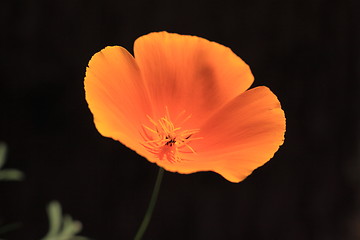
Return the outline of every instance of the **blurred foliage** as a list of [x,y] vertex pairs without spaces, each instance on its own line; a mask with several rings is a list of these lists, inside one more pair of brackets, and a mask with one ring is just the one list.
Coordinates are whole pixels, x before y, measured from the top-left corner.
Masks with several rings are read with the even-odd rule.
[[9,169],[1,170],[1,169],[4,165],[6,160],[6,156],[7,148],[6,144],[2,142],[0,142],[0,180],[11,181],[18,181],[23,179],[24,177],[23,173],[18,170],[14,169]]
[[67,215],[63,216],[60,203],[56,201],[53,201],[48,204],[47,210],[49,221],[49,230],[46,236],[42,240],[89,240],[88,238],[80,236],[74,236],[81,231],[82,227],[81,222],[73,220],[71,216]]
[[[74,221],[70,215],[62,215],[62,212],[60,203],[56,201],[53,201],[48,204],[47,210],[49,221],[49,230],[45,237],[40,240],[89,240],[88,238],[80,236],[74,236],[82,230],[82,224],[78,221]],[[4,165],[6,161],[7,146],[4,142],[0,142],[0,180],[11,181],[18,181],[23,179],[24,175],[21,171],[14,169],[7,169],[3,170],[1,169]],[[4,233],[10,231],[19,227],[20,223],[14,223],[16,224],[11,224],[0,227],[0,233]]]

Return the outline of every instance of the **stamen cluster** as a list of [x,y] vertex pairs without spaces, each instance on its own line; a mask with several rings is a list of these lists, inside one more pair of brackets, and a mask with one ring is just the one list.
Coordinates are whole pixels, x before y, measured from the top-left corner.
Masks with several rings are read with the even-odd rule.
[[[189,144],[191,141],[201,139],[200,137],[194,138],[193,135],[199,132],[199,129],[184,130],[180,127],[175,127],[173,123],[170,118],[168,111],[166,111],[166,115],[157,121],[156,121],[147,115],[148,120],[153,126],[151,127],[144,125],[143,126],[142,136],[144,140],[143,146],[151,153],[153,153],[158,159],[163,160],[167,160],[172,163],[180,162],[185,160],[179,156],[179,153],[196,153],[195,151]],[[182,123],[191,117],[192,116],[187,116]]]

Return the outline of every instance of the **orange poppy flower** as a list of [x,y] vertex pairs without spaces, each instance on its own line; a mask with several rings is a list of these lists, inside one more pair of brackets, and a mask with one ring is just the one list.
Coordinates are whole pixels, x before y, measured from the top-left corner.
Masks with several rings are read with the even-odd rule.
[[264,164],[272,157],[284,140],[285,123],[284,113],[276,96],[266,87],[262,86],[247,90],[253,82],[254,78],[248,65],[228,48],[217,43],[198,37],[162,32],[148,34],[137,39],[134,45],[134,57],[125,49],[119,46],[107,47],[93,56],[86,71],[85,83],[86,99],[93,115],[96,127],[102,135],[119,141],[150,161],[169,171],[187,174],[200,171],[215,171],[231,182],[240,182],[255,169]]

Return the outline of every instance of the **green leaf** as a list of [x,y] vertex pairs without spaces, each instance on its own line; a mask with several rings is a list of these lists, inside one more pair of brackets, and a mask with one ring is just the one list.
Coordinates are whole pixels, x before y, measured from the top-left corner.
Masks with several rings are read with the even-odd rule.
[[61,233],[62,240],[63,239],[72,239],[73,236],[80,232],[82,227],[80,222],[72,220],[71,216],[67,215],[64,218],[63,230]]
[[24,174],[20,171],[15,169],[9,169],[1,170],[1,169],[4,165],[6,161],[7,146],[4,142],[0,142],[0,182],[1,180],[10,181],[18,181],[23,179],[24,178]]
[[50,202],[47,208],[47,210],[49,221],[49,230],[45,238],[53,237],[57,235],[60,230],[62,219],[61,206],[58,201],[53,201],[51,202]]
[[0,142],[0,169],[2,168],[5,163],[6,157],[7,147],[5,143],[4,142]]
[[60,203],[56,201],[53,201],[49,203],[47,210],[49,219],[49,230],[45,237],[41,240],[88,240],[88,238],[80,236],[74,236],[81,231],[82,227],[81,222],[77,221],[74,221],[70,215],[63,216]]
[[24,178],[24,174],[20,171],[15,169],[5,169],[0,171],[0,182],[1,180],[10,181],[19,181],[23,179]]

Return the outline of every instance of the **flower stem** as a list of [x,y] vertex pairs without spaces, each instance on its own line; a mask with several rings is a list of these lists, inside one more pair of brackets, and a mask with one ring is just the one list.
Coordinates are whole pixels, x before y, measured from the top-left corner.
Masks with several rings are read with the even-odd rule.
[[163,168],[159,168],[158,174],[156,180],[152,194],[147,211],[146,212],[142,222],[135,236],[134,240],[141,240],[146,230],[151,219],[152,214],[157,200],[161,184],[164,172],[164,170]]

